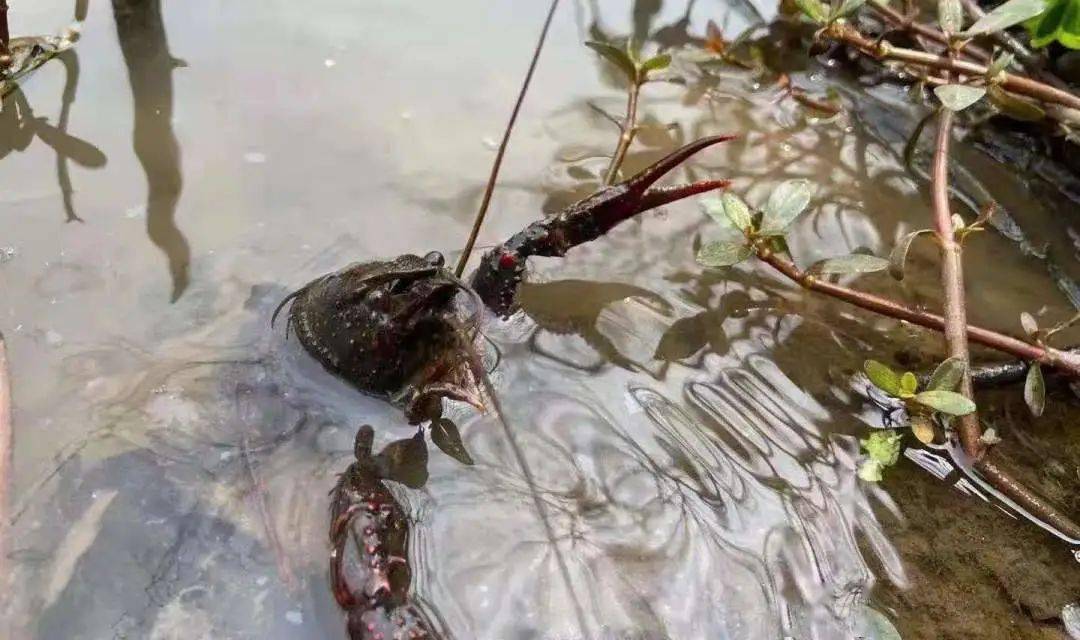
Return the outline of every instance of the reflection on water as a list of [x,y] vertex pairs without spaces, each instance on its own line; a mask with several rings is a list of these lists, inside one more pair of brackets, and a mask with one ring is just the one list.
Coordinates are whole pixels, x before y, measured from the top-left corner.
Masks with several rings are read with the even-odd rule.
[[191,252],[187,240],[175,222],[175,216],[183,185],[179,144],[173,131],[173,90],[172,71],[185,64],[170,55],[160,0],[112,0],[117,35],[127,68],[134,104],[133,147],[146,175],[147,185],[146,215],[148,237],[166,255],[172,280],[171,300],[175,302],[189,286]]
[[[397,411],[333,379],[268,321],[274,306],[295,286],[356,260],[455,247],[492,156],[483,139],[499,129],[521,71],[515,51],[534,37],[546,6],[515,2],[269,1],[259,12],[214,0],[116,2],[85,4],[88,28],[75,58],[42,68],[5,109],[0,187],[1,246],[18,250],[0,264],[0,315],[13,369],[17,439],[12,563],[18,588],[0,603],[4,638],[340,638],[344,623],[327,584],[329,490],[351,461],[357,425],[376,426],[375,450],[415,434]],[[906,585],[904,569],[869,507],[890,499],[854,479],[862,406],[844,391],[843,373],[891,338],[909,340],[908,328],[819,300],[751,265],[703,274],[692,254],[714,231],[690,201],[627,224],[562,261],[539,260],[524,305],[533,316],[488,327],[502,357],[493,377],[507,419],[454,412],[475,466],[432,453],[423,487],[386,483],[410,523],[411,600],[448,638],[852,638],[875,579]],[[928,218],[917,183],[903,168],[902,138],[914,121],[888,86],[867,92],[817,67],[796,80],[814,92],[838,83],[856,111],[823,121],[746,72],[734,70],[647,87],[640,114],[646,127],[626,166],[632,171],[683,142],[708,133],[738,131],[741,140],[704,154],[673,179],[728,176],[748,199],[759,203],[780,179],[805,176],[822,183],[812,211],[789,238],[800,265],[865,246],[880,252]],[[738,34],[752,11],[698,2],[581,3],[557,16],[494,201],[496,212],[481,245],[516,230],[596,178],[616,134],[590,103],[617,115],[625,102],[580,43],[594,24],[611,34],[649,33],[655,42],[700,38],[709,18]],[[1004,236],[985,234],[964,249],[987,268],[971,273],[971,289],[983,293],[972,320],[999,327],[1054,295],[1043,266],[1019,255]],[[55,190],[54,159],[32,105],[74,94],[71,77],[80,77],[79,110],[64,97],[61,120],[110,154],[107,169],[83,176],[95,156],[69,140],[62,145],[84,225],[62,225],[37,210],[70,202],[70,187]],[[903,285],[867,276],[858,285],[918,304],[938,305],[934,252],[914,249]],[[1062,217],[1035,202],[1019,221],[1033,245],[1064,236]],[[1022,178],[987,176],[972,166],[996,198],[1022,198]],[[71,3],[58,0],[31,9],[43,25],[67,17]],[[165,31],[192,61],[190,72],[174,76]],[[145,209],[131,202],[132,185],[149,184]]]

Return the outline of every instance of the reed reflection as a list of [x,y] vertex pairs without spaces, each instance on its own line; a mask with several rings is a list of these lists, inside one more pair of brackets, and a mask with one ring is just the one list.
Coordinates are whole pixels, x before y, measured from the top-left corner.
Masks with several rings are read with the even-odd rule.
[[133,147],[147,177],[147,233],[150,239],[167,257],[172,284],[171,302],[177,301],[189,285],[191,252],[188,241],[176,223],[175,216],[183,185],[180,147],[172,127],[173,107],[173,70],[185,64],[170,54],[159,0],[113,0],[113,10],[117,33],[132,89],[134,112]]

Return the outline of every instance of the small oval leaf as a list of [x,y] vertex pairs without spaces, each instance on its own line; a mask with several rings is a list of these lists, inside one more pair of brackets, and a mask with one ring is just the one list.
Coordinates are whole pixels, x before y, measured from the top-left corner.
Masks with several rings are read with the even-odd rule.
[[991,103],[1003,114],[1015,120],[1026,122],[1035,122],[1043,120],[1046,116],[1045,110],[1036,103],[1004,90],[997,86],[990,86],[987,90],[987,96]]
[[589,47],[620,69],[626,76],[630,82],[635,82],[637,77],[637,68],[626,51],[607,42],[593,41],[586,41],[585,45]]
[[1039,331],[1039,327],[1037,322],[1031,314],[1027,312],[1022,312],[1020,315],[1020,323],[1026,334],[1030,337],[1034,337]]
[[900,385],[901,397],[910,397],[914,395],[918,387],[918,382],[916,376],[911,372],[906,372],[901,376]]
[[972,105],[984,96],[986,92],[985,88],[954,84],[949,84],[935,87],[934,92],[944,106],[952,111],[957,112],[962,110]]
[[752,227],[752,216],[749,207],[738,195],[726,191],[721,197],[721,202],[726,216],[734,226],[745,233],[750,231]]
[[767,236],[776,235],[782,235],[794,220],[803,212],[814,192],[814,186],[809,180],[803,179],[787,180],[777,186],[770,195],[765,208],[760,233]]
[[869,273],[886,270],[890,267],[890,261],[880,257],[864,254],[850,254],[850,255],[824,259],[811,266],[806,272],[813,274],[848,274]]
[[903,280],[905,273],[907,256],[910,250],[911,245],[917,237],[923,234],[934,233],[929,229],[922,229],[906,234],[894,248],[889,257],[889,272],[891,276],[897,280]]
[[959,416],[970,414],[976,410],[975,403],[961,394],[950,391],[940,390],[928,390],[915,395],[914,400],[919,403],[945,414]]
[[1002,52],[995,57],[987,69],[986,78],[988,82],[993,81],[997,75],[1008,69],[1012,65],[1015,60],[1015,56],[1009,52]]
[[716,268],[733,266],[749,257],[754,250],[744,243],[718,241],[709,243],[703,246],[697,255],[698,263],[711,268]]
[[1045,407],[1045,382],[1041,370],[1041,366],[1037,363],[1032,363],[1028,371],[1025,382],[1024,393],[1024,398],[1033,416],[1039,417],[1043,414]]
[[898,397],[901,391],[900,375],[885,364],[879,362],[874,360],[866,360],[863,367],[864,371],[871,382],[875,386],[891,396]]
[[672,59],[670,54],[663,53],[650,58],[642,63],[641,67],[643,71],[648,72],[661,70],[667,68],[670,64]]
[[430,432],[431,440],[441,451],[465,465],[472,466],[474,462],[463,443],[457,425],[445,417],[432,423]]
[[962,27],[964,12],[959,0],[938,0],[938,22],[944,32],[948,34],[953,34],[958,32]]
[[940,364],[932,374],[927,386],[928,390],[939,390],[952,391],[956,389],[962,379],[967,367],[965,362],[962,358],[956,357],[951,357]]
[[814,22],[819,24],[823,23],[827,20],[828,14],[826,6],[818,0],[795,0],[796,6],[801,10],[804,15]]
[[926,416],[914,416],[911,421],[911,429],[916,438],[924,444],[929,444],[933,442],[934,438],[934,431],[932,423]]
[[1043,12],[1046,8],[1046,2],[1042,0],[1009,0],[977,20],[963,35],[971,36],[999,31],[1023,22]]

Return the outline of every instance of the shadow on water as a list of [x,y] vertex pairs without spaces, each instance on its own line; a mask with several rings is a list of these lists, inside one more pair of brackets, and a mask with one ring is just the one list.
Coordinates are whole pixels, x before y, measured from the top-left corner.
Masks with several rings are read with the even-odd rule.
[[61,192],[67,222],[83,222],[76,212],[74,201],[74,191],[69,170],[69,160],[87,168],[99,169],[107,165],[107,158],[103,152],[91,143],[71,135],[67,131],[79,81],[80,69],[77,53],[72,48],[58,53],[54,57],[65,67],[65,82],[61,100],[61,107],[57,125],[50,125],[46,118],[36,116],[25,94],[16,85],[4,98],[3,108],[0,112],[0,160],[13,151],[24,152],[36,138],[55,151],[57,180]]
[[146,175],[148,187],[146,208],[148,237],[167,255],[172,283],[171,301],[175,303],[189,286],[191,251],[187,240],[175,221],[176,210],[183,188],[180,148],[172,127],[173,109],[173,92],[172,71],[185,64],[170,54],[159,0],[112,0],[118,38],[128,72],[134,103],[133,147]]

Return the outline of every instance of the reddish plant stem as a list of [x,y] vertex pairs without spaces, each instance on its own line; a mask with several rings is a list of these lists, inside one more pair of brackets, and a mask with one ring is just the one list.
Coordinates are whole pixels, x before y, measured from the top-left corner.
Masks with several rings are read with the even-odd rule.
[[[802,271],[788,260],[766,249],[760,248],[757,255],[763,261],[791,280],[809,290],[827,295],[866,310],[941,332],[945,330],[945,320],[942,316],[916,309],[890,299],[859,291],[814,277]],[[968,325],[967,336],[971,341],[1027,361],[1035,361],[1059,370],[1072,377],[1080,378],[1080,357],[1070,352],[1030,344],[1012,336],[976,326]]]
[[[987,72],[987,66],[936,54],[898,47],[885,42],[878,42],[868,38],[849,25],[835,23],[823,31],[826,37],[849,44],[867,55],[880,60],[889,60],[961,74],[971,77],[984,77]],[[1001,73],[1000,87],[1045,102],[1059,105],[1076,110],[1080,110],[1080,97],[1066,90],[1057,88],[1021,75],[1006,73]]]
[[[948,181],[948,157],[953,118],[953,111],[943,108],[939,114],[939,120],[931,168],[931,202],[934,225],[942,258],[941,278],[944,300],[944,333],[949,356],[963,360],[967,366],[960,384],[960,392],[970,399],[974,396],[971,383],[963,270],[961,247],[953,228],[949,202]],[[964,451],[973,458],[981,459],[985,448],[980,439],[981,429],[975,412],[957,418],[958,431]]]
[[[957,239],[952,224],[948,188],[948,160],[953,114],[950,109],[941,109],[931,168],[931,205],[942,258],[941,278],[944,295],[945,336],[949,355],[970,363],[966,327],[966,313],[961,244]],[[990,484],[1010,498],[1023,509],[1074,539],[1080,538],[1080,526],[985,457],[986,448],[981,439],[982,430],[975,412],[957,418],[957,427],[964,452],[973,459],[974,466]],[[973,400],[970,370],[967,366],[961,381],[960,393]]]
[[639,96],[643,81],[639,78],[634,80],[628,90],[627,107],[624,121],[620,124],[621,134],[605,175],[604,185],[609,186],[614,184],[621,166],[637,132],[637,115]]
[[[899,12],[889,7],[870,2],[868,5],[874,13],[894,27],[909,30],[918,35],[933,41],[944,47],[948,47],[949,39],[941,30],[929,25],[917,22],[906,17]],[[982,48],[969,44],[964,49],[963,53],[981,62],[990,63],[990,55]]]

